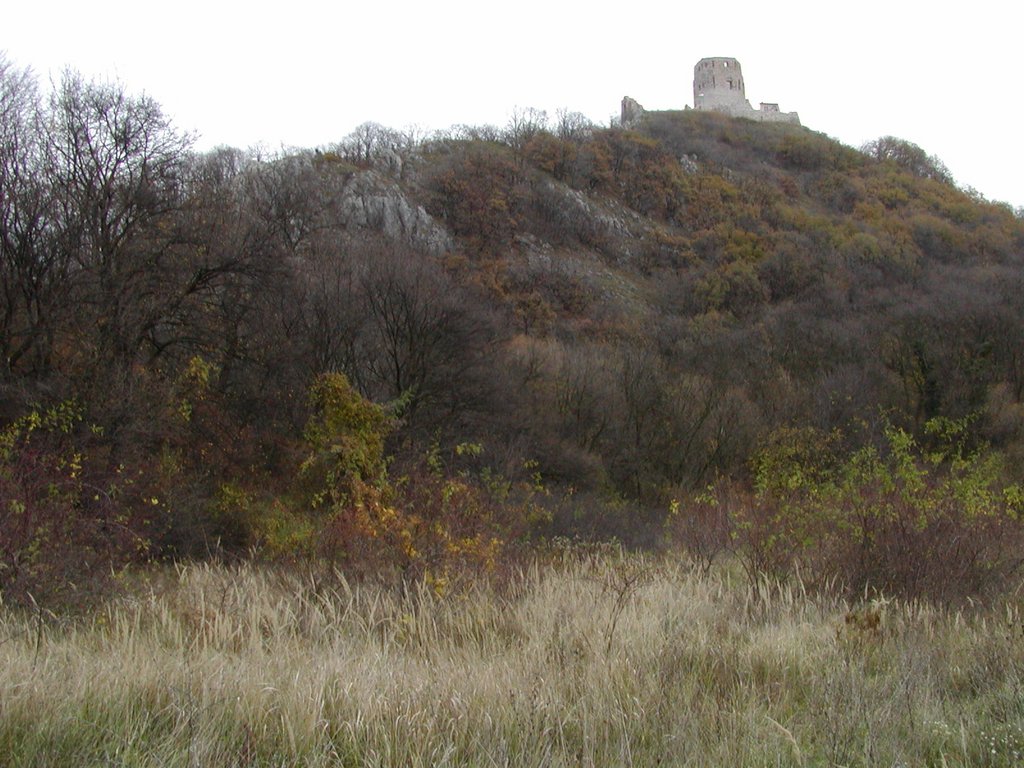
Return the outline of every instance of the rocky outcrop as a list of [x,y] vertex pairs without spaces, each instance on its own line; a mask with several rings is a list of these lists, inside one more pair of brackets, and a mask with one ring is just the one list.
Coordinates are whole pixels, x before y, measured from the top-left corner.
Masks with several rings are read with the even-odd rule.
[[366,228],[381,232],[390,239],[405,242],[436,256],[453,249],[454,241],[450,233],[425,211],[423,207],[412,203],[397,185],[387,180],[377,172],[372,170],[355,173],[346,180],[341,191],[339,206],[343,224],[347,227]]
[[637,245],[643,238],[645,227],[643,218],[612,200],[598,200],[564,184],[550,179],[539,182],[535,190],[535,204],[549,222],[566,232],[571,232],[584,245],[593,249],[612,261],[618,263],[626,263],[634,258]]

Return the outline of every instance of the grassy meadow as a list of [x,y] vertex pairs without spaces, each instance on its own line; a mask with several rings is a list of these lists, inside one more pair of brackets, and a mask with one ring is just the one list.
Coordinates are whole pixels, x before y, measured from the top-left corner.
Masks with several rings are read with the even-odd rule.
[[425,586],[403,592],[350,583],[338,574],[323,576],[255,567],[191,566],[138,576],[120,598],[76,620],[0,607],[0,764],[23,766],[763,766],[1019,766],[1024,752],[1024,644],[1019,603],[954,612],[923,605],[874,602],[859,606],[802,592],[798,585],[752,584],[725,571],[702,576],[679,562],[603,553],[565,555],[526,570],[500,589],[484,585],[442,596]]

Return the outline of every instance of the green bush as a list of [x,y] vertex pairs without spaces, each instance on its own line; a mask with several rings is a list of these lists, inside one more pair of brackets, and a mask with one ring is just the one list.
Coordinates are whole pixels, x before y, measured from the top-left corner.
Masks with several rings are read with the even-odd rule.
[[391,421],[383,407],[371,402],[358,393],[342,373],[327,373],[317,378],[310,389],[310,401],[313,411],[304,433],[310,452],[300,469],[309,490],[309,505],[314,508],[356,500],[363,486],[380,486],[385,480],[384,441],[391,427]]
[[873,592],[911,597],[928,597],[948,602],[992,594],[1007,588],[1024,559],[1024,544],[1020,516],[1024,499],[1020,486],[1000,484],[1003,466],[999,455],[985,448],[968,449],[966,438],[967,419],[956,421],[940,418],[927,422],[926,431],[932,447],[924,447],[904,430],[889,424],[882,448],[868,445],[844,457],[839,454],[839,433],[825,435],[810,429],[777,431],[755,459],[755,498],[736,523],[742,554],[752,566],[779,573],[798,568],[816,584],[837,583],[853,594]]

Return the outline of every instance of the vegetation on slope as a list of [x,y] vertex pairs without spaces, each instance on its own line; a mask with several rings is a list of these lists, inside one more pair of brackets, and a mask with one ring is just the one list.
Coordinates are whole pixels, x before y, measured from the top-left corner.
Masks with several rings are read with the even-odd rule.
[[[786,570],[814,563],[854,539],[877,548],[867,557],[844,556],[850,568],[820,575],[855,591],[865,587],[959,599],[1014,578],[1021,549],[973,551],[975,574],[956,595],[936,588],[929,577],[893,574],[882,554],[917,530],[921,568],[935,570],[949,551],[928,541],[1016,540],[1024,418],[1024,227],[1019,214],[953,187],[940,161],[890,136],[858,152],[800,127],[758,124],[705,113],[654,113],[630,130],[596,128],[579,116],[518,112],[506,128],[466,128],[422,138],[367,124],[334,147],[268,156],[226,148],[197,155],[151,100],[69,74],[46,96],[31,75],[0,60],[0,271],[0,588],[6,599],[83,594],[118,566],[140,560],[245,555],[324,558],[352,571],[441,584],[498,568],[530,539],[559,534],[651,545],[675,538],[695,551],[726,530],[723,547],[749,559],[768,541],[786,540],[766,566]],[[764,484],[758,470],[778,455],[801,458],[790,478],[818,471],[819,490]],[[808,525],[818,493],[831,507]]]

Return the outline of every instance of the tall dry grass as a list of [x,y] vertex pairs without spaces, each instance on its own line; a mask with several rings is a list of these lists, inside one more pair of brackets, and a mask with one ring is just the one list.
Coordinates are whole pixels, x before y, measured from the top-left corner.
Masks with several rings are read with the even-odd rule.
[[1024,753],[1024,641],[1019,606],[949,613],[923,605],[851,605],[766,582],[753,588],[726,573],[696,576],[682,564],[609,554],[567,556],[531,569],[501,591],[482,585],[469,593],[440,597],[423,586],[399,593],[327,577],[246,567],[191,566],[139,578],[126,596],[85,618],[64,623],[44,615],[0,609],[0,763],[21,766],[466,766],[1017,765]]

